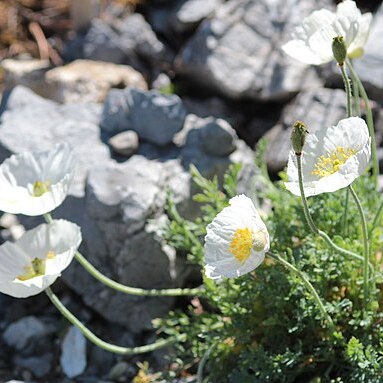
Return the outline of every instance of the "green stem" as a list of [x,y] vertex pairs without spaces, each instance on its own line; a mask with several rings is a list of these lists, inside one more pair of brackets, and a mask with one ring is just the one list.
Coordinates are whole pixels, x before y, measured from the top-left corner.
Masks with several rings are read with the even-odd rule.
[[312,295],[317,304],[319,309],[325,320],[329,325],[329,326],[334,333],[336,330],[334,323],[331,318],[327,312],[323,303],[317,292],[311,283],[303,272],[299,270],[294,266],[287,261],[282,258],[278,255],[268,252],[267,255],[281,264],[286,268],[299,276],[307,289]]
[[[335,244],[326,233],[318,229],[315,224],[313,220],[309,211],[307,200],[305,194],[303,184],[302,169],[301,154],[296,156],[297,161],[298,175],[299,185],[302,203],[303,204],[304,214],[307,222],[313,234],[318,235],[324,239],[328,245],[338,252],[352,257],[360,261],[364,261],[364,257],[351,251],[342,248]],[[373,267],[369,264],[371,268]]]
[[377,157],[377,152],[375,134],[373,118],[372,112],[369,99],[364,87],[350,61],[348,59],[347,62],[350,72],[358,85],[361,95],[364,101],[366,112],[367,125],[369,130],[369,132],[371,139],[371,150],[372,162],[373,178],[376,186],[379,173],[379,165]]
[[[103,274],[86,259],[78,250],[75,254],[75,258],[89,273],[93,277],[105,285],[117,291],[127,294],[139,296],[201,296],[205,293],[205,289],[201,287],[192,289],[186,288],[158,289],[147,289],[131,287],[117,282],[108,277]],[[49,213],[43,215],[45,219],[49,224],[53,219]]]
[[113,280],[109,278],[103,274],[97,269],[80,253],[76,251],[75,256],[76,260],[96,279],[105,285],[117,291],[127,294],[142,296],[190,296],[203,295],[204,291],[204,288],[198,288],[190,289],[186,288],[162,289],[145,289],[132,287],[124,285]]
[[81,331],[86,338],[97,346],[107,351],[118,354],[127,355],[135,355],[154,351],[175,343],[179,341],[181,342],[185,340],[185,335],[160,340],[152,344],[131,348],[114,345],[104,341],[98,337],[92,332],[68,310],[48,286],[45,290],[46,294],[54,305],[67,320]]
[[349,191],[347,187],[346,192],[345,201],[344,212],[342,218],[342,231],[343,235],[346,235],[347,233],[347,217],[348,209],[349,195]]
[[368,309],[369,301],[369,269],[368,265],[369,261],[369,252],[368,233],[366,220],[362,205],[359,199],[352,186],[350,184],[349,189],[353,197],[358,209],[362,224],[363,241],[364,249],[363,275],[363,287],[364,309],[364,313]]
[[381,215],[383,208],[383,201],[382,201],[379,207],[375,216],[371,227],[369,231],[369,237],[370,237],[373,231],[377,225]]
[[[352,115],[352,104],[351,100],[352,98],[352,94],[350,84],[350,80],[348,77],[344,64],[340,65],[339,65],[341,72],[343,80],[346,93],[347,103],[347,117],[351,117]],[[347,221],[348,208],[349,192],[347,188],[346,191],[346,195],[344,211],[342,223],[342,233],[345,234],[345,230]]]
[[[352,81],[353,94],[355,110],[355,115],[360,117],[361,116],[360,99],[359,86],[357,81],[355,77],[352,72],[350,72]],[[352,64],[351,60],[350,61]]]
[[347,99],[347,117],[351,117],[352,115],[352,103],[351,98],[352,100],[352,95],[350,83],[350,79],[348,78],[347,74],[344,63],[343,65],[339,65],[341,72],[345,88]]
[[211,353],[215,346],[215,344],[214,344],[205,352],[199,363],[197,371],[197,383],[203,383],[203,371],[207,361]]

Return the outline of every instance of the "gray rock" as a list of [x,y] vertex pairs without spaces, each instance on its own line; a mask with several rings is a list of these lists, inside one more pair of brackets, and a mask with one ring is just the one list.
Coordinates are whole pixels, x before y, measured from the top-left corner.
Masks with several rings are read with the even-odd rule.
[[109,94],[105,103],[101,121],[101,125],[103,132],[110,136],[128,129],[134,130],[138,134],[140,138],[149,142],[159,145],[165,145],[171,142],[175,133],[181,129],[186,115],[186,112],[181,99],[175,95],[166,95],[154,90],[147,92],[131,88],[127,88],[123,90],[112,90]]
[[216,119],[212,117],[205,118],[203,119],[191,114],[187,116],[183,129],[175,136],[174,141],[178,146],[184,146],[184,150],[188,151],[198,147],[201,150],[207,155],[222,157],[226,157],[235,151],[238,138],[235,131],[228,122],[222,119]]
[[[165,203],[167,189],[173,189],[179,200],[191,197],[181,186],[169,182],[169,165],[146,159],[141,156],[135,155],[122,164],[111,162],[105,166],[90,171],[86,187],[85,207],[91,223],[83,230],[92,230],[91,237],[84,231],[84,237],[94,239],[87,241],[87,254],[92,263],[108,276],[130,286],[152,288],[167,288],[175,286],[182,286],[183,279],[179,270],[183,263],[176,262],[174,250],[167,248],[156,232],[156,227],[147,223],[148,219],[160,222]],[[135,334],[149,328],[152,318],[164,315],[173,303],[173,298],[154,298],[131,296],[117,293],[95,282],[76,264],[72,264],[70,272],[63,276],[70,286],[83,296],[84,301],[103,316],[112,322],[119,323],[127,327]],[[180,181],[185,173],[179,165]],[[171,178],[177,177],[174,164]]]
[[28,150],[43,150],[51,147],[58,142],[68,142],[73,146],[77,161],[76,173],[69,194],[78,197],[84,196],[85,177],[89,168],[105,162],[109,157],[109,149],[100,141],[99,134],[98,120],[101,113],[101,106],[97,104],[77,104],[59,105],[53,102],[39,97],[26,88],[19,86],[12,91],[7,101],[6,108],[0,119],[0,160],[2,161],[12,153],[17,153]]
[[280,122],[269,131],[265,136],[268,141],[268,146],[266,156],[267,165],[271,173],[275,173],[281,170],[286,166],[289,152],[291,148],[291,143],[290,138],[292,125],[298,120],[303,121],[307,126],[311,134],[321,128],[337,124],[340,119],[346,118],[346,95],[344,91],[340,90],[334,90],[321,88],[316,90],[303,92],[287,106],[281,118]]
[[374,17],[373,22],[367,43],[364,48],[364,55],[359,59],[355,59],[355,68],[362,81],[366,84],[367,91],[370,98],[382,101],[383,93],[383,6],[382,4]]
[[48,353],[40,356],[26,357],[15,356],[14,361],[13,359],[14,364],[21,368],[29,370],[32,374],[38,378],[42,377],[46,375],[51,371],[53,359],[53,355],[50,353]]
[[3,335],[3,338],[6,344],[14,348],[19,351],[25,350],[31,343],[50,334],[52,330],[43,322],[37,318],[33,316],[28,316],[10,324],[5,331]]
[[[246,164],[251,163],[254,155],[251,149],[247,147],[243,141],[238,140],[234,131],[227,122],[219,119],[209,118],[203,119],[193,115],[187,115],[183,129],[176,136],[174,141],[182,149],[180,154],[182,164],[185,169],[189,169],[190,165],[194,164],[203,176],[210,178],[217,174],[220,180],[230,164],[240,162]],[[222,152],[213,142],[207,144],[204,140],[206,136],[210,136],[219,130],[222,136],[224,143]]]
[[73,48],[77,48],[78,52],[80,47],[82,48],[83,54],[79,57],[92,60],[96,60],[110,62],[117,64],[123,64],[127,55],[124,50],[120,45],[120,37],[118,31],[114,30],[112,26],[98,19],[94,19],[91,24],[84,38],[79,38],[73,42],[72,41]]
[[64,339],[62,344],[60,362],[62,368],[65,375],[71,378],[75,377],[82,374],[85,369],[87,364],[86,353],[86,340],[82,333],[77,327],[71,326]]
[[126,156],[130,156],[136,153],[138,149],[139,145],[139,139],[137,133],[131,130],[130,131],[126,131],[119,133],[108,140],[108,143],[111,147],[113,151],[119,154]]
[[202,146],[206,154],[216,156],[227,156],[231,154],[236,149],[235,142],[238,138],[235,130],[231,127],[229,123],[222,119],[218,119],[208,122],[201,130],[201,136]]
[[119,23],[117,25],[121,35],[120,41],[121,45],[125,52],[134,51],[140,56],[145,58],[153,62],[164,60],[167,53],[164,45],[160,42],[149,24],[147,23],[142,15],[137,13],[134,13],[129,15]]
[[159,73],[153,81],[150,88],[158,90],[163,92],[164,89],[171,89],[172,85],[172,83],[168,75],[164,73]]
[[183,33],[191,31],[203,20],[213,15],[218,6],[222,4],[222,0],[188,0],[181,3],[176,11],[172,21],[173,21],[172,26],[176,32]]
[[93,20],[89,29],[84,38],[79,44],[83,44],[83,55],[85,59],[98,60],[112,62],[116,64],[128,63],[136,68],[142,67],[141,57],[153,63],[159,60],[164,60],[167,53],[165,47],[158,39],[150,26],[140,14],[134,13],[121,20],[113,20],[109,23],[97,19]]
[[313,68],[302,64],[284,55],[280,49],[281,45],[288,40],[293,27],[314,10],[325,6],[332,7],[329,0],[299,2],[295,0],[279,0],[271,2],[267,0],[258,1],[248,0],[230,0],[219,7],[214,17],[210,20],[205,20],[187,44],[178,58],[177,67],[178,72],[191,78],[204,87],[214,90],[234,99],[246,98],[268,100],[282,100],[287,98],[303,89],[317,87],[321,82]]

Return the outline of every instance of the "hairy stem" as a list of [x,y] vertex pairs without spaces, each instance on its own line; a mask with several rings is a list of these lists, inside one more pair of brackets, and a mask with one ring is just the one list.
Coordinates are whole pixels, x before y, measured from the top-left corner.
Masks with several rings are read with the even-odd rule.
[[379,165],[377,156],[377,152],[375,134],[374,125],[371,107],[369,99],[364,87],[350,61],[347,60],[348,67],[350,70],[350,72],[358,85],[360,93],[364,102],[366,111],[367,127],[368,125],[369,132],[371,139],[371,148],[372,164],[373,178],[376,186],[379,173]]
[[281,264],[286,268],[294,273],[300,277],[308,291],[309,291],[316,302],[321,313],[323,317],[328,324],[332,332],[335,332],[336,330],[335,326],[331,318],[327,312],[323,303],[317,292],[311,283],[303,272],[299,270],[294,266],[284,259],[278,255],[268,252],[267,255]]
[[339,65],[341,72],[345,88],[347,100],[347,117],[351,117],[352,115],[352,93],[350,84],[350,80],[348,77],[345,67],[344,63],[343,65]]
[[[296,156],[297,161],[298,175],[299,185],[302,203],[305,217],[310,229],[314,234],[318,235],[324,239],[329,246],[338,252],[352,257],[360,261],[364,261],[364,257],[351,251],[342,248],[334,243],[328,235],[324,232],[318,229],[315,224],[313,220],[309,211],[308,205],[304,190],[303,183],[302,169],[301,154]],[[369,262],[369,265],[372,269],[372,266]]]
[[160,340],[154,343],[143,346],[135,347],[122,347],[106,342],[98,337],[91,331],[67,309],[56,295],[52,291],[49,287],[45,291],[47,295],[53,304],[68,321],[79,329],[87,339],[99,347],[107,351],[118,354],[127,355],[135,355],[154,351],[170,345],[176,342],[185,340],[185,336],[173,337]]
[[[89,273],[92,276],[100,282],[109,287],[117,291],[127,294],[139,296],[202,296],[205,290],[203,287],[193,288],[192,289],[186,288],[157,289],[147,289],[131,287],[120,283],[115,281],[108,277],[103,274],[86,259],[78,250],[75,254],[75,258]],[[43,215],[45,219],[49,224],[53,220],[50,214],[48,213]]]
[[357,206],[359,214],[361,219],[362,227],[363,239],[364,251],[363,274],[363,292],[364,312],[366,312],[368,308],[369,304],[369,293],[370,289],[369,276],[369,266],[368,268],[369,260],[369,251],[368,232],[366,220],[362,205],[357,195],[350,184],[349,189],[354,200]]

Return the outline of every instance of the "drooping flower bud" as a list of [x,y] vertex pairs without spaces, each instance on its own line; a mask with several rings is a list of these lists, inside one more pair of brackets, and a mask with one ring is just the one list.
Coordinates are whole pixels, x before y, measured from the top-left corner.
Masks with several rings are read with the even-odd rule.
[[334,58],[338,64],[340,66],[344,65],[344,61],[346,60],[347,54],[347,49],[343,36],[337,36],[333,38],[332,46],[332,50]]
[[292,147],[294,151],[297,156],[301,155],[302,151],[305,141],[306,137],[309,132],[307,129],[306,125],[302,122],[301,121],[297,121],[293,126],[291,137]]

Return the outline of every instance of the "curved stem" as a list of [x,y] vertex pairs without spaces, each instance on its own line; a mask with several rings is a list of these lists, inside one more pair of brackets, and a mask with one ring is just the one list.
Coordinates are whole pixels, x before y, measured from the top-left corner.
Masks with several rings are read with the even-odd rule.
[[[311,230],[314,234],[318,235],[324,239],[328,245],[338,252],[352,257],[360,261],[364,261],[364,257],[351,251],[342,248],[335,244],[327,234],[317,228],[310,214],[305,194],[303,185],[302,168],[301,155],[296,156],[297,161],[298,175],[299,185],[302,203],[303,204],[304,214],[307,222]],[[369,265],[372,269],[372,266],[369,262]]]
[[369,269],[368,265],[369,261],[369,252],[368,233],[366,220],[362,205],[357,195],[350,184],[349,189],[354,200],[357,206],[359,214],[361,219],[362,225],[363,240],[364,250],[363,274],[363,287],[364,307],[364,311],[368,310],[369,300]]
[[140,296],[192,296],[203,295],[204,292],[204,288],[198,288],[190,289],[186,288],[162,289],[149,289],[137,288],[124,285],[113,280],[109,278],[103,274],[88,261],[81,253],[77,251],[75,255],[76,260],[96,279],[105,285],[117,291],[127,294],[135,295]]
[[282,258],[278,255],[268,252],[267,255],[281,264],[286,268],[298,275],[300,277],[308,291],[311,293],[318,306],[318,307],[324,318],[333,332],[337,331],[336,330],[335,326],[331,318],[327,312],[322,301],[317,292],[311,283],[303,272],[299,270],[294,266],[287,261]]
[[67,309],[49,287],[45,291],[47,295],[51,301],[54,305],[66,319],[80,330],[86,338],[97,346],[107,351],[118,354],[127,355],[133,355],[145,353],[153,351],[170,345],[176,342],[185,340],[185,336],[183,335],[160,340],[152,344],[136,347],[130,347],[132,348],[118,346],[107,342],[103,340],[98,337],[91,331]]
[[[105,285],[117,291],[127,294],[139,296],[202,296],[205,291],[203,287],[188,289],[190,288],[182,288],[160,289],[147,289],[131,287],[120,283],[115,281],[108,277],[103,274],[86,259],[78,250],[75,254],[75,258],[89,273],[93,277]],[[49,224],[53,220],[51,215],[48,213],[43,215],[45,219]]]
[[381,214],[383,210],[383,201],[382,201],[379,207],[375,216],[371,227],[369,231],[369,236],[371,236],[372,232],[375,228],[376,227],[381,215]]
[[203,371],[209,356],[215,346],[216,345],[212,345],[204,354],[199,363],[197,371],[197,383],[203,383]]
[[352,100],[352,95],[350,83],[350,79],[348,78],[347,74],[344,63],[343,65],[339,65],[341,72],[345,88],[347,100],[347,117],[351,117],[352,115],[352,103],[351,98]]
[[377,157],[377,152],[375,135],[373,117],[369,99],[364,87],[350,61],[346,60],[351,73],[359,87],[360,93],[363,99],[365,105],[366,113],[367,124],[369,132],[371,139],[371,150],[372,162],[373,178],[376,185],[377,185],[377,181],[379,173],[379,165]]

